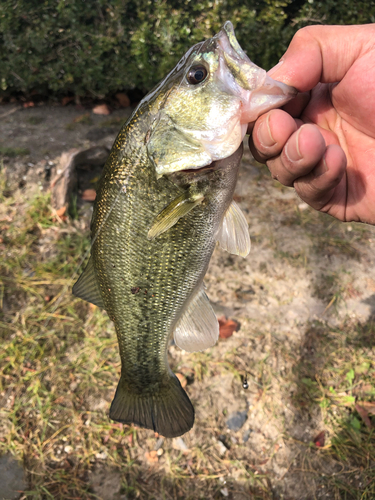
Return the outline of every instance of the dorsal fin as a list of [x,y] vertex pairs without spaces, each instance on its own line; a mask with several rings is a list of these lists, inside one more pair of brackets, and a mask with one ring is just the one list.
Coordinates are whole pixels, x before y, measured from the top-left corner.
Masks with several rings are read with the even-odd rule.
[[74,285],[72,289],[72,293],[76,296],[101,308],[105,308],[101,294],[94,267],[93,262],[93,258],[91,256],[85,269],[77,281]]
[[219,335],[219,328],[218,321],[202,285],[198,289],[193,295],[177,323],[174,332],[174,339],[177,346],[189,352],[201,351],[213,346],[217,342]]
[[230,253],[244,257],[246,257],[250,251],[251,245],[247,221],[243,213],[237,203],[233,200],[226,212],[223,218],[221,226],[216,237],[217,240],[222,248]]

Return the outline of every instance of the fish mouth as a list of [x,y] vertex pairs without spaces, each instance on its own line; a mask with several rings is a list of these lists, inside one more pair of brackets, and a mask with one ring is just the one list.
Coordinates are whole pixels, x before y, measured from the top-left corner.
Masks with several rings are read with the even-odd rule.
[[180,173],[188,173],[186,174],[200,173],[211,170],[215,170],[215,166],[217,169],[218,167],[216,164],[219,162],[216,160],[205,166],[196,168],[191,168],[185,169],[180,171]]
[[[297,89],[286,84],[272,79],[265,70],[259,67],[251,61],[238,42],[235,35],[233,26],[231,22],[227,21],[216,37],[219,48],[228,70],[232,77],[236,83],[236,91],[243,102],[243,112],[241,118],[241,123],[248,123],[253,121],[262,114],[272,109],[283,105],[295,97],[298,93]],[[230,88],[234,90],[233,83]],[[225,84],[229,85],[229,80]]]

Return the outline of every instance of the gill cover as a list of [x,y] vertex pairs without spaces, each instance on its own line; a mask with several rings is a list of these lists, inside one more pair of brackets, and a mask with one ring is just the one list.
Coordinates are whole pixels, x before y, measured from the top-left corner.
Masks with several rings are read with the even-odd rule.
[[263,69],[253,64],[240,46],[235,36],[232,23],[227,21],[221,31],[212,38],[198,44],[189,50],[174,69],[150,96],[164,91],[164,98],[157,102],[153,122],[147,135],[146,145],[149,156],[154,165],[158,176],[188,169],[197,169],[229,156],[237,150],[243,139],[249,122],[253,121],[261,114],[273,108],[281,106],[296,95],[296,90],[282,83],[272,80]]

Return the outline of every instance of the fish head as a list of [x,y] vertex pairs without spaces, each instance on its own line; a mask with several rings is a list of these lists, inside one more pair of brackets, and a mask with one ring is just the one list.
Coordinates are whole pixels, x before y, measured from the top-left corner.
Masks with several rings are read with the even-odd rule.
[[213,37],[192,47],[167,77],[146,97],[153,119],[147,135],[146,145],[149,157],[154,165],[158,176],[169,174],[187,169],[198,169],[229,156],[238,149],[246,133],[248,123],[256,120],[259,115],[271,109],[281,106],[297,95],[296,89],[285,84],[274,80],[264,70],[253,63],[242,49],[236,39],[232,23],[227,21],[219,33]]

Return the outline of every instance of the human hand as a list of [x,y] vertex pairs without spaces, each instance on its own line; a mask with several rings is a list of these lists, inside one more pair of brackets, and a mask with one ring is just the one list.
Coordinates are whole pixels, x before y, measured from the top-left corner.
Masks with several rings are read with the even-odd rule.
[[259,117],[255,123],[249,125],[249,130],[254,129],[249,142],[251,151],[257,160],[268,165],[272,176],[287,186],[294,186],[300,198],[317,210],[328,213],[341,221],[359,221],[375,224],[375,25],[356,26],[311,26],[298,31],[278,65],[270,71],[273,79],[279,80],[297,88],[300,94],[282,110],[273,110]]

